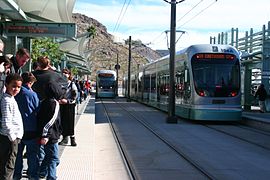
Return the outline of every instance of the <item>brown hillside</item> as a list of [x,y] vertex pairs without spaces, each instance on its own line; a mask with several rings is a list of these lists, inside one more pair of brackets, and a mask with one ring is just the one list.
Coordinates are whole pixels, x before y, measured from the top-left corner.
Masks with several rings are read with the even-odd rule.
[[[87,28],[93,25],[96,29],[97,35],[92,39],[88,42],[88,46],[91,52],[90,58],[88,60],[89,64],[91,64],[91,69],[92,73],[91,76],[91,80],[95,80],[95,71],[102,69],[113,69],[117,61],[117,52],[118,54],[118,60],[121,67],[119,71],[119,80],[121,81],[123,77],[127,71],[128,63],[128,46],[121,43],[117,43],[113,42],[113,36],[107,32],[107,28],[96,20],[94,19],[78,13],[73,14],[73,19],[77,25],[77,34],[79,35],[87,32]],[[132,52],[132,56],[131,65],[134,70],[137,66],[137,64],[143,65],[149,62],[149,59],[156,60],[161,56],[155,51],[143,45],[138,46],[137,44],[135,49],[133,46]],[[128,40],[128,34],[127,37]]]

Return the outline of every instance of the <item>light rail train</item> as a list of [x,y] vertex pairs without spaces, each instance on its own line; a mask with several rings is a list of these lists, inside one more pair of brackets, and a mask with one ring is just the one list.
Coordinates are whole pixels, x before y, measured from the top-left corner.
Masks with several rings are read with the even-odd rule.
[[112,70],[98,70],[96,74],[96,97],[98,98],[103,97],[114,98],[116,95],[116,72]]
[[[242,116],[240,84],[240,60],[238,51],[234,47],[227,45],[215,45],[206,44],[202,45],[193,45],[176,53],[175,60],[175,114],[186,119],[199,120],[222,121],[236,121],[240,120]],[[169,55],[131,72],[130,85],[130,97],[133,99],[149,105],[153,106],[162,110],[167,111],[169,103],[169,93],[170,89],[169,82]],[[123,88],[125,87],[124,92],[127,96],[127,78],[125,77]]]

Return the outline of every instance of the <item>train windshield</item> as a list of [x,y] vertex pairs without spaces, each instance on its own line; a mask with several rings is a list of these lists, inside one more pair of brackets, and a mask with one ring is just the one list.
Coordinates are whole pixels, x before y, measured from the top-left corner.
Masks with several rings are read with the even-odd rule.
[[115,79],[114,75],[110,74],[105,74],[107,75],[101,74],[98,75],[99,79],[99,83],[98,84],[100,88],[105,88],[109,89],[114,87],[115,85]]
[[240,87],[240,67],[238,59],[234,55],[222,54],[211,54],[197,54],[193,56],[191,61],[192,65],[194,83],[196,92],[199,96],[214,97],[231,97],[235,96],[239,93]]

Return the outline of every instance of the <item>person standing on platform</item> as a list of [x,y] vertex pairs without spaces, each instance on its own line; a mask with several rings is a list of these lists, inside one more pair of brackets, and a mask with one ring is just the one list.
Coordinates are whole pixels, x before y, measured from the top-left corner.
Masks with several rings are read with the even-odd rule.
[[12,64],[8,56],[7,56],[3,54],[4,50],[4,43],[0,38],[0,99],[5,91],[5,81],[7,74],[11,73],[10,72],[10,71]]
[[265,106],[265,102],[267,95],[267,93],[264,87],[264,84],[261,84],[257,90],[255,94],[255,100],[258,96],[259,100],[260,112],[263,113],[266,111],[265,108],[266,110]]
[[[41,102],[45,97],[46,89],[45,87],[47,86],[48,82],[52,82],[50,81],[56,82],[66,87],[67,81],[61,74],[51,70],[50,60],[49,58],[45,56],[42,56],[37,59],[38,67],[35,71],[32,72],[34,76],[35,76],[37,80],[32,87],[33,90],[37,93],[40,100]],[[64,92],[63,97],[65,93],[66,92]]]
[[21,115],[19,110],[18,105],[14,97],[19,93],[22,85],[22,79],[20,75],[11,73],[7,76],[5,81],[6,91],[3,95],[1,102],[1,109],[0,130],[0,142],[1,146],[0,151],[0,180],[12,180],[14,172],[16,158],[18,149],[18,145],[23,136],[23,123]]
[[37,95],[31,88],[36,80],[35,76],[30,72],[26,72],[22,74],[23,84],[20,92],[15,98],[17,102],[22,116],[24,129],[24,134],[21,142],[18,147],[18,152],[15,165],[14,180],[22,178],[23,164],[23,152],[26,145],[27,161],[28,169],[27,174],[29,177],[29,179],[39,179],[38,175],[39,165],[39,156],[38,158],[39,150],[39,145],[37,142],[38,138],[37,127],[37,114],[39,106],[39,100]]
[[38,123],[38,130],[40,137],[40,144],[44,146],[44,152],[45,156],[42,162],[40,171],[44,173],[44,176],[47,176],[46,179],[53,180],[57,179],[56,172],[56,166],[60,163],[58,155],[58,141],[60,137],[61,133],[60,105],[58,101],[62,98],[63,91],[64,91],[61,87],[57,82],[51,81],[46,84],[45,98],[41,101],[40,105],[40,109],[37,115]]
[[10,73],[10,69],[12,65],[12,64],[10,60],[7,56],[3,55],[5,56],[0,56],[0,99],[5,91],[5,82],[6,76]]
[[4,41],[3,43],[2,39],[0,39],[0,56],[2,56],[4,51]]
[[67,145],[68,143],[68,136],[70,136],[71,146],[77,146],[77,144],[75,141],[74,127],[75,121],[75,112],[76,100],[78,92],[77,88],[74,82],[72,81],[73,79],[72,75],[70,70],[66,69],[63,69],[62,72],[67,78],[68,79],[68,83],[66,93],[66,98],[61,100],[60,101],[61,125],[62,123],[63,133],[62,131],[63,138],[59,145]]
[[30,54],[28,50],[25,48],[21,48],[16,52],[16,56],[15,57],[11,57],[11,61],[13,65],[11,71],[13,73],[17,73],[21,74],[22,72],[21,68],[28,62],[30,58]]

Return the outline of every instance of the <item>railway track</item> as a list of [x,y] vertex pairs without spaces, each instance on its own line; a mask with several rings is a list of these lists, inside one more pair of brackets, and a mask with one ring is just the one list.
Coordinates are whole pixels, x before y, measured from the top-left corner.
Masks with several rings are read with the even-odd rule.
[[113,127],[111,119],[108,113],[108,111],[105,104],[104,104],[102,99],[100,99],[100,100],[102,104],[104,109],[104,113],[108,122],[110,126],[111,131],[113,135],[115,141],[118,148],[124,164],[130,179],[131,180],[135,180],[136,178],[137,180],[136,175],[132,169],[132,167],[131,163],[128,158],[120,142],[117,134],[114,127]]
[[[172,125],[165,123],[166,114],[155,109],[133,102],[126,102],[122,99],[107,99],[102,102],[106,109],[106,114],[111,121],[110,123],[121,147],[129,168],[134,179],[150,179],[145,177],[144,171],[152,168],[160,169],[160,173],[169,169],[168,166],[172,169],[181,172],[185,166],[189,166],[188,173],[195,175],[195,177],[185,177],[180,173],[170,179],[175,179],[175,177],[186,179],[235,179],[235,177],[255,178],[254,172],[260,173],[260,179],[266,179],[270,177],[270,173],[264,172],[264,168],[257,165],[264,163],[268,164],[270,160],[270,134],[261,130],[255,129],[236,123],[231,124],[225,123],[200,123],[192,121],[180,121],[176,124]],[[167,158],[169,153],[173,158],[168,158],[167,163],[165,160],[157,166],[152,164],[163,160],[157,159],[160,157]],[[148,162],[148,167],[142,165],[145,161]],[[174,167],[167,164],[169,161]],[[137,154],[144,152],[143,156]],[[141,143],[137,141],[141,138]],[[247,170],[252,168],[252,171]],[[244,156],[248,154],[251,156]]]
[[[118,103],[114,100],[111,100],[115,103],[124,111],[128,114],[130,118],[137,121],[139,123],[150,132],[158,139],[161,141],[179,156],[184,159],[190,164],[200,173],[207,179],[216,179],[213,174],[212,174],[206,170],[188,155],[186,153],[182,152],[180,148],[175,146],[174,144],[170,142],[167,138],[162,136],[162,135],[155,131],[155,128],[150,125],[150,124],[146,122],[144,118],[136,116],[132,112],[128,110],[122,105]],[[115,137],[115,139],[118,145],[121,152],[123,158],[126,163],[125,163],[130,175],[133,179],[140,179],[139,177],[134,170],[132,161],[130,161],[125,152],[125,149],[122,147],[120,142],[116,131],[111,120],[108,110],[103,102],[102,98],[101,100],[104,107],[105,113],[110,124],[111,129]]]
[[260,130],[242,125],[239,123],[231,123],[233,124],[219,125],[221,124],[215,125],[203,125],[206,127],[216,131],[227,135],[240,140],[248,143],[262,148],[266,150],[270,151],[270,133]]

